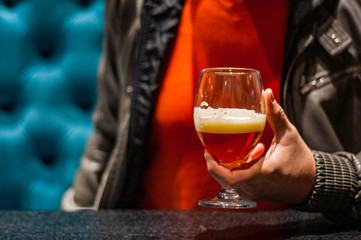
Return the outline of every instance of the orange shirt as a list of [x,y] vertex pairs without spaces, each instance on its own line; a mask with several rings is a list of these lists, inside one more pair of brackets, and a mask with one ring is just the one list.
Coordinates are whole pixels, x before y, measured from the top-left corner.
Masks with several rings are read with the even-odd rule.
[[[193,112],[195,93],[201,70],[208,67],[239,67],[252,68],[260,70],[265,88],[272,88],[275,94],[275,98],[279,99],[279,85],[282,68],[283,49],[288,13],[288,0],[237,0],[186,0],[175,44],[160,93],[153,120],[149,149],[149,155],[152,159],[150,167],[146,173],[144,179],[145,196],[141,207],[147,208],[168,209],[193,209],[198,207],[197,203],[199,199],[215,196],[220,191],[220,186],[208,173],[203,155],[204,150],[194,130],[193,117]],[[273,136],[268,124],[261,140],[268,146]],[[259,208],[276,208],[280,206],[259,203]]]

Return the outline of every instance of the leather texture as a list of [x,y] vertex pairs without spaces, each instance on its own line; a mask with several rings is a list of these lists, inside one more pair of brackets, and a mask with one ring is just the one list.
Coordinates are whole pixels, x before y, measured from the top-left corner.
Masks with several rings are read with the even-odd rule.
[[[359,28],[361,22],[358,15],[361,9],[359,2],[346,1],[327,1],[320,7],[313,11],[311,10],[309,15],[304,16],[302,21],[297,18],[289,28],[296,29],[289,35],[294,36],[294,40],[288,39],[286,49],[291,49],[293,44],[300,47],[289,52],[293,54],[291,63],[289,56],[285,62],[287,71],[286,81],[283,90],[283,103],[287,114],[311,149],[327,152],[345,151],[357,154],[361,151],[360,133],[361,111],[361,87],[360,42],[361,32]],[[303,43],[296,39],[306,39]],[[314,1],[312,6],[317,5]],[[306,26],[301,28],[295,26]]]
[[180,0],[165,3],[149,0],[120,0],[116,1],[108,1],[106,5],[106,22],[105,49],[99,74],[99,96],[97,106],[94,115],[96,131],[92,137],[82,160],[82,166],[79,170],[73,186],[64,196],[62,208],[66,210],[83,209],[99,209],[119,207],[133,208],[138,206],[141,196],[141,177],[148,160],[146,156],[147,137],[153,109],[161,83],[163,66],[167,63],[167,54],[174,39],[184,1]]
[[[63,199],[63,210],[127,208],[136,208],[141,189],[137,183],[145,161],[146,131],[152,108],[156,102],[158,82],[153,80],[161,80],[161,70],[157,67],[167,63],[167,48],[172,45],[172,38],[179,19],[182,1],[169,1],[162,5],[159,1],[145,0],[142,5],[142,0],[135,2],[131,0],[107,1],[105,52],[100,73],[98,105],[94,115],[96,130],[89,144],[73,187],[68,190]],[[331,113],[330,108],[335,105],[331,101],[323,105],[324,100],[335,97],[333,89],[342,91],[342,96],[347,96],[348,83],[358,83],[359,76],[351,74],[359,65],[354,65],[355,47],[360,38],[345,29],[350,24],[335,22],[326,15],[321,15],[315,10],[320,9],[327,3],[332,6],[339,1],[311,0],[307,1],[290,1],[292,12],[287,34],[285,54],[286,58],[285,73],[283,77],[283,102],[289,116],[295,123],[306,115],[302,108],[303,104],[317,100],[309,114],[317,112],[323,118],[322,112]],[[358,219],[360,208],[360,141],[346,141],[344,146],[336,147],[329,142],[337,143],[337,138],[329,138],[327,132],[335,130],[343,140],[350,133],[359,137],[359,105],[354,105],[357,115],[352,115],[350,111],[346,113],[354,117],[355,121],[345,125],[351,127],[342,132],[341,120],[352,119],[338,114],[339,106],[344,106],[343,98],[338,98],[336,113],[330,115],[329,121],[311,121],[307,118],[300,123],[311,124],[313,136],[322,138],[319,142],[307,137],[301,125],[296,125],[313,151],[317,166],[316,186],[309,202],[302,206],[305,210],[326,211],[334,216],[337,209],[344,213],[345,206],[350,213],[344,216],[349,220]],[[325,54],[331,55],[328,59],[332,66],[328,76],[332,78],[341,76],[339,70],[344,70],[351,76],[350,81],[337,81],[337,88],[330,82],[317,81],[314,89],[313,78],[302,78],[305,69],[310,70],[304,73],[323,73],[322,69],[309,69],[304,65],[324,59]],[[361,11],[355,1],[342,0],[340,4],[340,12],[346,15],[351,12],[355,14],[350,20],[360,19],[355,16]],[[315,44],[319,51],[304,59],[305,50],[309,49],[310,44]],[[313,32],[316,17],[323,17],[320,22],[323,29],[319,32]],[[332,197],[341,195],[336,206],[331,205]],[[312,94],[318,90],[328,90],[317,98]],[[332,39],[341,46],[333,52]],[[348,52],[342,62],[339,56],[346,48]],[[305,94],[309,97],[306,101],[302,101],[300,94]],[[137,17],[140,11],[142,20],[138,26]],[[356,87],[350,96],[358,96]],[[314,64],[310,66],[325,67],[329,65]],[[329,188],[329,183],[336,183],[335,188]],[[127,49],[134,51],[134,55],[128,55]],[[329,35],[321,33],[336,29]],[[156,27],[160,20],[162,28]],[[119,68],[119,66],[129,66],[132,68]],[[338,171],[328,171],[335,167]],[[348,35],[338,36],[341,32]],[[321,127],[329,130],[325,133]],[[340,187],[341,181],[346,184]],[[354,40],[350,43],[349,36]],[[356,26],[351,21],[350,26]],[[141,7],[141,11],[135,10]],[[351,149],[348,153],[344,152]]]
[[41,210],[59,209],[61,198],[65,190],[71,186],[73,179],[86,143],[93,130],[91,115],[95,104],[97,81],[97,71],[102,48],[103,32],[104,0],[0,0],[0,170],[0,209]]
[[344,0],[335,1],[317,0],[292,2],[301,14],[291,14],[288,38],[286,42],[286,57],[284,69],[288,69],[284,74],[283,102],[287,116],[295,125],[303,138],[312,150],[316,163],[316,178],[313,192],[307,202],[293,207],[301,210],[312,211],[321,211],[326,216],[334,221],[341,222],[360,221],[360,182],[361,144],[360,140],[361,104],[361,87],[360,42],[361,36],[359,15],[361,10],[360,2]]

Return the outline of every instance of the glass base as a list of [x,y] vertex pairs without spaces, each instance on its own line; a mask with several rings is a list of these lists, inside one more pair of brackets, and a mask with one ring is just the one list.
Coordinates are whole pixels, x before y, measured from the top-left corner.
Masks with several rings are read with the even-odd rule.
[[235,209],[253,208],[257,206],[257,203],[249,200],[243,199],[238,194],[235,189],[231,189],[229,190],[222,187],[221,191],[220,192],[216,197],[208,199],[199,200],[198,203],[199,206],[208,207],[218,208]]

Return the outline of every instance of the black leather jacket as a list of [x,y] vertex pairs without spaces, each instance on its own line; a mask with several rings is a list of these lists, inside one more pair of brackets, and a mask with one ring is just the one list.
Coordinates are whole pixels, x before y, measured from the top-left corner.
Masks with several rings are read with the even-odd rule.
[[[307,203],[295,207],[302,209],[334,214],[341,211],[343,217],[351,215],[358,218],[361,171],[360,167],[361,157],[361,67],[359,63],[361,50],[361,23],[358,17],[361,13],[361,2],[352,0],[329,1],[313,0],[290,1],[290,15],[285,48],[284,72],[281,87],[282,103],[288,116],[312,150],[316,161],[317,174],[314,192]],[[157,97],[157,92],[161,83],[163,71],[177,28],[184,1],[116,0],[106,2],[106,37],[104,45],[104,53],[99,71],[99,79],[98,104],[94,114],[94,122],[96,130],[89,143],[73,186],[63,197],[63,209],[68,210],[85,208],[90,209],[125,207],[136,207],[139,200],[142,175],[147,162],[146,149],[152,113]]]

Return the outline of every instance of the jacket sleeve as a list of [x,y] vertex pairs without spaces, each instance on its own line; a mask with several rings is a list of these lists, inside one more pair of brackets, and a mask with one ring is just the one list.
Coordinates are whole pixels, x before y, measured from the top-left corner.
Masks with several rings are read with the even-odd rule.
[[[95,130],[89,141],[84,154],[81,159],[81,162],[72,187],[65,192],[62,201],[62,209],[67,211],[82,209],[91,209],[95,208],[94,204],[94,200],[100,184],[102,174],[113,149],[117,131],[117,122],[120,87],[117,80],[117,68],[114,64],[113,53],[115,51],[116,43],[112,41],[110,35],[115,33],[110,26],[106,24],[105,40],[103,46],[103,54],[99,68],[98,75],[97,104],[93,114],[93,122]],[[116,1],[108,1],[106,8],[106,22],[110,22],[110,16],[108,13]]]
[[333,154],[317,151],[312,151],[316,162],[316,177],[314,189],[309,199],[306,203],[298,205],[293,207],[300,210],[307,211],[314,211],[321,212],[328,218],[333,221],[342,223],[349,222],[357,223],[361,221],[361,207],[360,203],[361,199],[361,152],[357,155],[345,152],[338,152]]
[[[73,210],[85,208],[95,208],[93,206],[96,193],[100,184],[101,176],[112,151],[115,136],[114,136],[117,131],[116,110],[117,97],[110,89],[112,84],[111,78],[106,78],[101,75],[100,88],[110,88],[107,91],[98,91],[101,92],[108,92],[108,94],[104,94],[104,96],[100,96],[95,110],[93,114],[93,120],[95,128],[95,132],[91,137],[86,148],[85,152],[82,157],[81,161],[74,183],[73,187],[68,190],[65,194],[62,201],[62,210]],[[102,68],[108,67],[104,62]],[[100,71],[102,75],[104,71]]]

